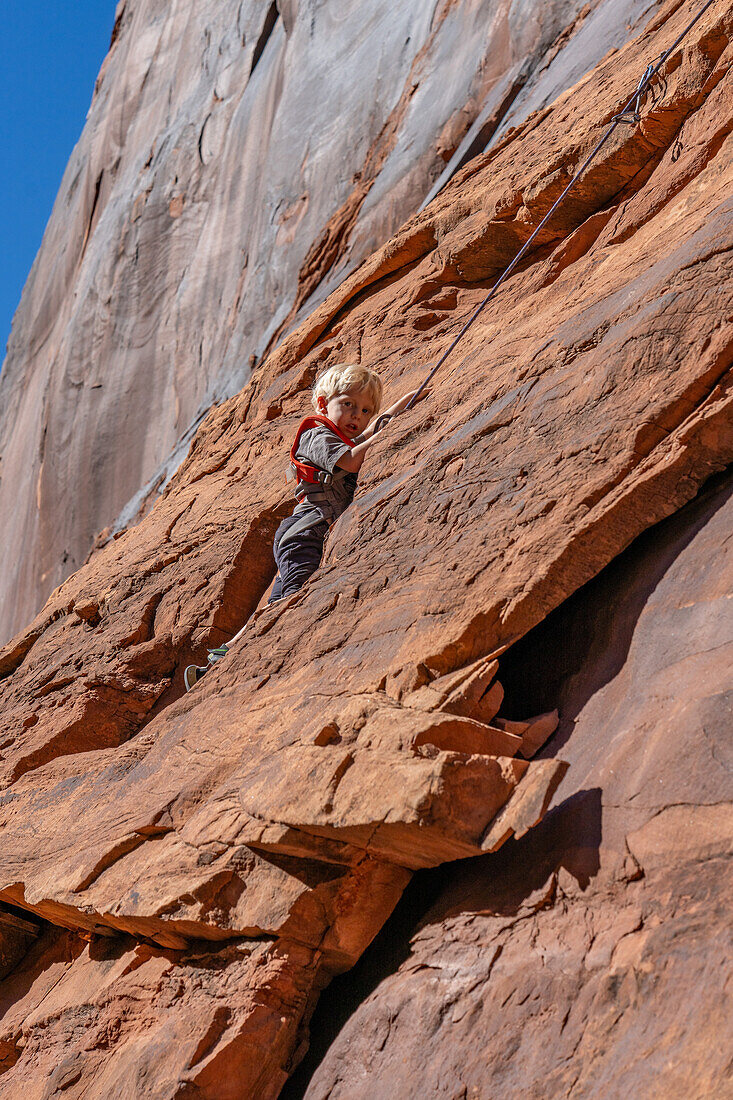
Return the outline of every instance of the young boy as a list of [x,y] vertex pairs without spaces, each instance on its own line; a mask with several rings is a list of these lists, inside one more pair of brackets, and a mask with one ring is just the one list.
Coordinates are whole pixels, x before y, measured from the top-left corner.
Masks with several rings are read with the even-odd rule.
[[[311,402],[320,421],[308,425],[308,418],[301,424],[293,450],[293,466],[297,473],[295,493],[297,502],[292,515],[281,523],[275,535],[273,550],[278,572],[268,603],[273,603],[298,591],[320,565],[327,531],[353,500],[358,474],[367,451],[382,432],[375,430],[375,418],[381,405],[382,383],[376,372],[359,365],[336,365],[326,370],[315,382]],[[184,679],[188,691],[211,665],[186,667]],[[209,663],[215,663],[244,632],[244,626],[228,645],[209,651]],[[393,416],[404,410],[413,395],[409,393],[387,409],[384,415]]]

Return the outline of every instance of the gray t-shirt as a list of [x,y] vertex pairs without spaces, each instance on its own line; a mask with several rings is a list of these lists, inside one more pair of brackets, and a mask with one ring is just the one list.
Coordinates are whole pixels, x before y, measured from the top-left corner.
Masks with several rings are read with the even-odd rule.
[[333,479],[329,485],[301,482],[297,489],[298,502],[292,515],[300,521],[287,534],[313,529],[322,524],[324,536],[327,529],[345,510],[353,500],[357,482],[357,475],[335,466],[339,459],[352,449],[324,425],[318,425],[302,433],[296,457],[299,461],[308,462],[331,474]]

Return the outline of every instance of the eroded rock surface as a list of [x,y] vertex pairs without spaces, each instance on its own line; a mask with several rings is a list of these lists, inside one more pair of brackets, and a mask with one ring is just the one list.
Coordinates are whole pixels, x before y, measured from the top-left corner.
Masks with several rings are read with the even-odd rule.
[[286,1078],[281,1064],[296,1041],[296,1025],[306,1006],[315,968],[313,953],[287,942],[237,944],[212,953],[204,947],[188,952],[166,953],[136,942],[99,940],[89,944],[73,934],[53,930],[40,940],[3,986],[0,999],[3,1033],[0,1042],[0,1088],[3,1096],[91,1095],[108,1098],[191,1096],[238,1100],[242,1097],[276,1098]]
[[[394,422],[365,467],[356,501],[333,529],[321,569],[300,593],[275,607],[254,612],[273,575],[271,535],[290,504],[282,463],[313,377],[322,365],[351,358],[379,366],[392,395],[414,386],[545,211],[641,74],[690,18],[691,4],[668,3],[645,32],[459,172],[433,202],[341,284],[255,372],[248,387],[207,416],[183,465],[150,513],[59,586],[37,618],[1,651],[0,902],[15,916],[25,911],[70,934],[48,931],[30,951],[20,988],[10,987],[0,1029],[6,1065],[0,1088],[18,1091],[38,1080],[41,1039],[73,1051],[84,1014],[114,1017],[128,997],[131,959],[141,959],[138,997],[161,1025],[89,1040],[63,1087],[69,1097],[125,1095],[134,1063],[139,1095],[217,1095],[215,1080],[243,1080],[243,1094],[274,1096],[302,1052],[308,1015],[327,978],[353,964],[387,918],[414,870],[488,852],[533,831],[557,790],[611,764],[603,743],[567,777],[563,749],[552,739],[554,701],[512,688],[510,710],[500,683],[514,646],[649,528],[681,508],[733,457],[729,388],[733,354],[731,172],[733,13],[723,4],[712,7],[665,69],[663,86],[645,103],[640,123],[619,130],[530,258],[469,333],[460,353],[435,380],[430,400]],[[244,640],[182,699],[181,667],[233,633],[252,614]],[[212,960],[184,1003],[191,1049],[181,1046],[172,987],[186,984],[202,956]],[[573,885],[549,874],[536,884],[542,906]],[[102,1004],[84,982],[101,962],[111,973]],[[43,993],[59,965],[64,976],[58,1007],[46,1011]],[[249,1036],[264,1028],[255,1066]]]

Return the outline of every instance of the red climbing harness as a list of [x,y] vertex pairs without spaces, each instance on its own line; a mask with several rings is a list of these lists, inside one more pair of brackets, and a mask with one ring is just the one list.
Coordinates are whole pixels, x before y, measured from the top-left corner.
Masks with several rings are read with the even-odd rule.
[[312,415],[303,419],[298,428],[295,439],[290,452],[290,469],[288,473],[288,480],[295,476],[298,482],[327,485],[333,481],[333,475],[322,469],[312,463],[299,461],[296,457],[301,437],[304,432],[316,426],[321,425],[326,427],[334,433],[339,439],[350,447],[354,446],[353,441],[345,436],[329,418],[323,415]]

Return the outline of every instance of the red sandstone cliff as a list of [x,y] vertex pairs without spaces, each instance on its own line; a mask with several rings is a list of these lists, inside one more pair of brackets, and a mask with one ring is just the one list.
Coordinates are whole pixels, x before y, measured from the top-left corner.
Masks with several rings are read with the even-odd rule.
[[100,531],[130,522],[176,470],[210,404],[238,392],[265,351],[417,210],[438,176],[557,96],[649,18],[647,0],[547,0],[540,6],[489,0],[416,0],[325,3],[252,0],[206,2],[119,0],[113,43],[99,76],[84,132],[67,168],[49,225],[15,318],[0,382],[0,560],[0,644],[32,618],[56,585],[82,564]]
[[[711,1096],[724,1090],[730,1015],[724,1004],[725,857],[729,850],[729,513],[731,314],[732,11],[720,0],[668,62],[640,123],[619,130],[522,268],[491,305],[436,381],[429,401],[398,420],[368,461],[355,502],[334,528],[321,571],[297,597],[255,615],[243,644],[182,699],[180,667],[229,635],[256,607],[272,576],[271,533],[289,505],[281,459],[319,366],[350,358],[378,365],[392,394],[414,385],[542,216],[649,61],[670,43],[696,6],[661,4],[644,31],[466,165],[435,200],[345,279],[202,425],[183,464],[149,514],[62,583],[36,618],[1,651],[0,1096],[276,1097],[306,1049],[308,1019],[327,980],[353,965],[408,888],[394,928],[405,936],[397,959],[378,937],[360,974],[335,979],[312,1021],[317,1056],[285,1090],[311,1096]],[[523,718],[560,706],[561,728],[536,754]]]

